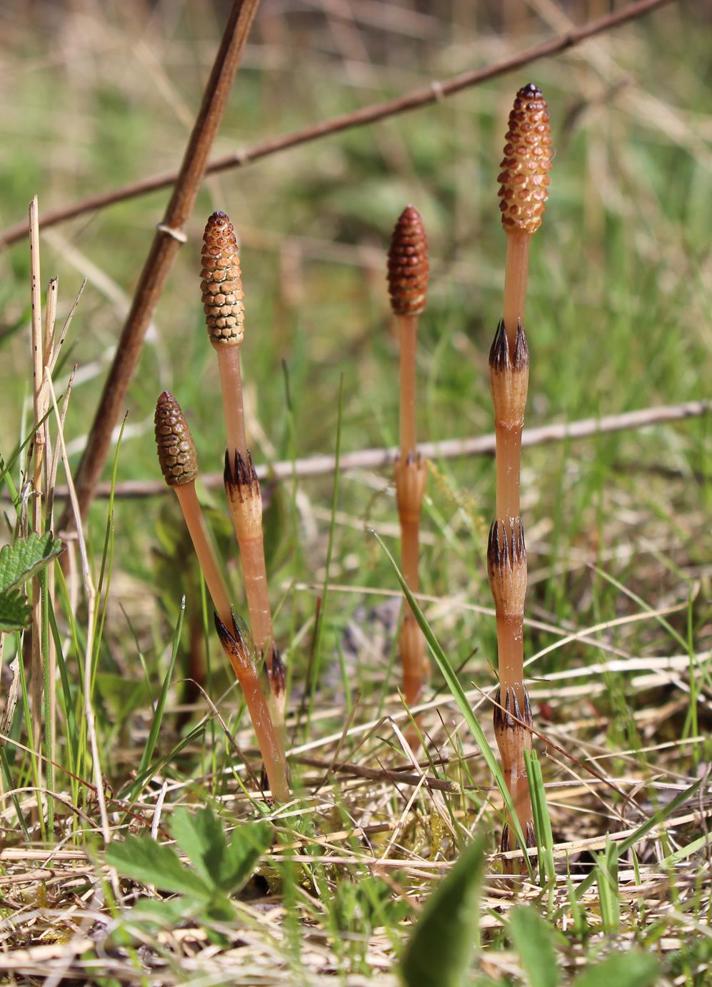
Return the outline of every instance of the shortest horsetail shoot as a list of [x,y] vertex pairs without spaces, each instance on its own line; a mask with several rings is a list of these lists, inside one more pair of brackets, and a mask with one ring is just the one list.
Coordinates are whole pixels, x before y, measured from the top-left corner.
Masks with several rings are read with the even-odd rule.
[[166,483],[176,494],[215,612],[216,625],[223,649],[242,688],[262,756],[272,795],[279,802],[289,798],[286,761],[281,730],[273,721],[273,715],[263,689],[258,670],[247,648],[230,605],[229,596],[207,530],[195,487],[198,470],[196,450],[187,422],[177,401],[169,392],[163,392],[157,402],[155,414],[155,430],[158,458]]

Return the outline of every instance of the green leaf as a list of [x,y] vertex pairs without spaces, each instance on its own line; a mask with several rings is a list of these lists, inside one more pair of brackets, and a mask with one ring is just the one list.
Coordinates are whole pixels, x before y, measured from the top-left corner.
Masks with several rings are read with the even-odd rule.
[[655,957],[646,953],[629,951],[611,955],[601,963],[589,968],[575,979],[573,987],[612,987],[616,985],[623,987],[652,987],[659,978],[659,964]]
[[226,848],[226,843],[222,824],[210,808],[207,807],[193,813],[182,807],[174,811],[170,821],[170,832],[178,845],[189,859],[195,870],[209,886],[216,887]]
[[170,825],[171,833],[180,847],[189,858],[195,869],[207,884],[222,892],[233,893],[239,889],[251,875],[258,860],[271,844],[273,836],[272,826],[265,822],[249,823],[234,829],[230,843],[226,844],[222,821],[216,817],[211,808],[207,807],[193,813],[181,808],[174,812]]
[[271,846],[273,839],[273,828],[268,822],[255,822],[238,827],[233,833],[230,843],[227,848],[224,864],[221,870],[219,887],[226,892],[233,893],[240,889],[252,874],[257,863],[266,850]]
[[509,921],[509,931],[511,940],[519,956],[529,987],[556,987],[559,981],[553,938],[553,929],[531,906],[517,906],[512,911]]
[[144,884],[150,884],[161,890],[187,895],[205,903],[212,897],[212,889],[203,879],[183,865],[173,849],[160,844],[149,836],[128,837],[124,842],[111,844],[106,853],[107,862],[123,875]]
[[0,594],[23,583],[39,569],[60,553],[62,549],[61,542],[53,538],[52,533],[48,532],[44,534],[33,533],[24,538],[17,539],[13,545],[4,545],[0,552]]
[[462,987],[478,944],[479,932],[479,903],[485,860],[486,835],[480,834],[463,852],[449,873],[431,895],[424,907],[400,963],[400,974],[406,987]]
[[23,629],[29,624],[31,609],[23,593],[18,590],[11,590],[0,593],[0,632],[5,632]]

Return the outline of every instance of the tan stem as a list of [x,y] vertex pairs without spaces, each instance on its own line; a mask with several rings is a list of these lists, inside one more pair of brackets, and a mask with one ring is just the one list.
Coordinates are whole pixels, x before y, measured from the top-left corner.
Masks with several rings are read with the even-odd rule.
[[192,542],[214,607],[223,623],[228,627],[232,625],[232,615],[229,596],[210,541],[202,512],[198,500],[194,481],[186,484],[173,486]]
[[[286,762],[279,725],[275,723],[255,665],[242,650],[226,646],[223,641],[223,649],[231,664],[242,690],[258,743],[273,796],[277,801],[286,801],[289,797]],[[195,489],[194,482],[173,487],[179,502],[212,602],[221,621],[228,628],[233,627],[233,618],[228,594],[213,551]]]
[[241,346],[216,346],[227,436],[227,448],[231,458],[238,451],[243,459],[247,461],[247,449],[245,428],[240,359]]
[[406,581],[412,592],[417,593],[419,588],[419,523],[418,519],[405,521],[401,518],[401,568]]
[[416,350],[418,315],[397,317],[400,340],[400,440],[401,456],[405,458],[416,449]]
[[[272,795],[276,801],[283,802],[289,799],[290,793],[284,747],[279,726],[273,720],[269,701],[265,695],[256,668],[252,662],[240,659],[232,648],[224,646],[224,650],[231,662],[233,669],[242,689],[260,750]],[[227,626],[232,626],[232,618]]]
[[504,320],[510,354],[513,355],[518,320],[524,325],[524,307],[527,284],[529,243],[530,237],[527,233],[507,233],[507,242],[504,293]]
[[238,536],[238,541],[250,621],[250,627],[255,647],[264,655],[268,669],[271,669],[272,659],[273,628],[269,600],[262,532],[258,535],[248,538]]
[[518,819],[524,833],[531,831],[533,820],[529,789],[523,752],[532,748],[531,733],[524,725],[515,720],[526,720],[528,704],[523,678],[523,615],[506,615],[497,613],[497,632],[500,686],[498,699],[501,707],[515,718],[511,725],[495,730],[504,775]]
[[520,468],[522,427],[509,428],[497,423],[496,428],[496,518],[506,522],[520,514]]

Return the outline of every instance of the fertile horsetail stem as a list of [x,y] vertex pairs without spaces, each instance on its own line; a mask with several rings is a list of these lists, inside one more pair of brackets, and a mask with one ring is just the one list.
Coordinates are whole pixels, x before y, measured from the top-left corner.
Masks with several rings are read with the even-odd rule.
[[285,756],[280,732],[273,722],[269,704],[263,693],[257,671],[236,625],[225,586],[210,542],[195,488],[198,471],[197,455],[187,422],[177,401],[169,392],[163,392],[158,399],[155,414],[155,430],[158,458],[165,481],[175,492],[216,612],[216,623],[221,643],[242,688],[263,759],[272,794],[279,801],[285,801],[289,796]]
[[196,449],[187,422],[177,401],[170,392],[163,392],[158,399],[155,411],[155,435],[159,462],[165,481],[175,492],[214,606],[223,621],[232,621],[231,608],[227,591],[211,545],[195,489],[198,467]]
[[220,374],[229,452],[233,455],[238,451],[246,460],[247,450],[245,431],[240,360],[240,351],[244,336],[244,314],[243,293],[238,244],[233,226],[225,212],[217,211],[209,217],[204,232],[201,259],[201,291],[209,338],[216,351]]
[[233,225],[225,212],[217,211],[209,217],[204,232],[201,260],[201,290],[208,334],[218,359],[227,435],[224,481],[236,538],[239,548],[253,642],[265,659],[277,708],[283,720],[285,696],[284,689],[284,668],[275,646],[266,572],[262,523],[262,503],[260,487],[246,442],[240,357],[245,327],[244,298],[237,239]]
[[503,158],[501,163],[499,199],[503,226],[507,235],[507,249],[504,297],[504,319],[510,350],[514,349],[518,321],[524,323],[524,305],[527,283],[529,239],[540,227],[547,198],[552,155],[550,123],[547,104],[537,86],[531,83],[518,90],[510,115]]
[[[426,307],[429,267],[427,240],[421,216],[413,206],[407,206],[400,215],[393,232],[388,258],[388,284],[391,306],[396,320],[400,346],[400,455],[395,467],[396,494],[401,530],[401,559],[403,574],[411,590],[418,592],[419,530],[427,467],[416,448],[416,356],[418,319]],[[399,639],[399,647],[403,670],[403,692],[409,705],[417,703],[430,673],[423,637],[412,613],[409,609],[404,618]]]
[[[523,323],[527,282],[529,239],[540,227],[548,192],[552,152],[548,108],[540,90],[532,83],[518,90],[510,116],[499,180],[499,195],[503,226],[507,235],[503,320],[499,323],[489,355],[490,377],[496,432],[496,518],[490,530],[487,553],[488,573],[496,610],[499,678],[499,696],[494,712],[494,727],[505,776],[517,817],[529,845],[534,843],[533,819],[524,756],[531,747],[531,710],[524,681],[523,628],[527,564],[523,525],[520,516],[520,474],[521,440],[529,378],[529,352]],[[511,850],[511,827],[506,825],[502,834],[502,850]]]

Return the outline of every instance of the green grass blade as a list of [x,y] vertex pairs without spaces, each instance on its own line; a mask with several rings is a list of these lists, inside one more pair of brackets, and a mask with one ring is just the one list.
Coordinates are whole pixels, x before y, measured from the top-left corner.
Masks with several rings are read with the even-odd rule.
[[499,764],[475,715],[468,701],[464,691],[450,663],[408,586],[393,556],[377,532],[371,531],[390,561],[409,605],[423,633],[443,677],[478,745],[489,770],[493,776],[499,789],[513,829],[522,848],[529,875],[533,876],[531,861],[526,853],[526,840],[515,811],[512,800]]

